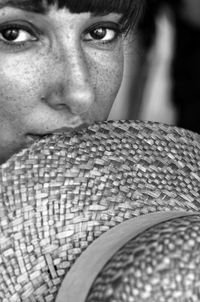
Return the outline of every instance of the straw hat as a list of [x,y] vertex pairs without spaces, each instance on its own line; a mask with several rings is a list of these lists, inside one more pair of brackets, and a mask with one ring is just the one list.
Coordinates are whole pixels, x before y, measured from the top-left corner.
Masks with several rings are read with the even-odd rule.
[[[147,259],[143,268],[154,262],[154,257],[164,257],[166,249],[161,250],[164,245],[155,245],[158,238],[156,234],[164,238],[166,234],[171,234],[168,239],[179,229],[189,235],[183,238],[185,243],[194,236],[195,240],[190,242],[190,250],[196,250],[199,246],[199,240],[200,166],[200,135],[188,131],[170,126],[154,123],[126,121],[96,123],[88,128],[72,133],[57,134],[43,138],[14,156],[1,166],[0,181],[0,196],[1,200],[0,215],[0,301],[6,302],[31,301],[55,301],[56,297],[60,299],[58,294],[66,277],[82,256],[90,247],[92,242],[128,221],[154,213],[164,212],[163,220],[176,219],[169,225],[167,221],[162,228],[155,226],[152,231],[147,225],[148,231],[142,230],[129,236],[128,241],[118,246],[120,250],[116,257],[112,258],[111,267],[119,267],[122,273],[120,258],[124,256],[129,269],[134,266],[134,261],[130,261],[137,252],[143,250],[143,259]],[[191,280],[200,281],[196,276],[199,267],[194,265],[196,259],[193,253],[191,260]],[[103,270],[95,292],[102,297],[99,291],[104,274]],[[105,301],[97,300],[94,291],[88,301]],[[172,216],[174,211],[179,212],[178,216],[188,216],[183,219]],[[117,287],[119,283],[110,275],[110,281]],[[160,250],[151,256],[152,245]],[[175,255],[180,249],[181,245],[177,244],[175,248]],[[181,238],[178,234],[171,241],[175,242]],[[145,283],[145,276],[138,276],[139,280]],[[144,245],[145,241],[149,247],[145,253]],[[120,241],[120,236],[113,235],[117,241]],[[107,274],[105,278],[107,285],[109,280]],[[155,218],[155,224],[162,221]],[[115,277],[119,271],[114,270]],[[110,297],[113,290],[109,289]],[[80,288],[73,288],[78,292]]]

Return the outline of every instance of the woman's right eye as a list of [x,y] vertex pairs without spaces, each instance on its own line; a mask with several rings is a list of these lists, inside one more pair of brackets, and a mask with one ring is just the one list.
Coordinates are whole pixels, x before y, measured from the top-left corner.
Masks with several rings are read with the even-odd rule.
[[25,29],[19,26],[12,25],[2,28],[0,28],[0,41],[13,45],[23,44],[27,42],[33,41],[37,41],[37,37],[30,31],[32,30]]

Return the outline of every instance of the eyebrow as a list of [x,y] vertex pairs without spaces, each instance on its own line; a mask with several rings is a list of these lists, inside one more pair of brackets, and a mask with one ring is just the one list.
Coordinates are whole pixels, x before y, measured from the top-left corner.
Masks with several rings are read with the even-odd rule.
[[40,2],[42,1],[34,0],[0,0],[0,9],[1,9],[5,7],[12,7],[20,9],[31,12],[40,13],[45,13],[47,12],[47,8]]

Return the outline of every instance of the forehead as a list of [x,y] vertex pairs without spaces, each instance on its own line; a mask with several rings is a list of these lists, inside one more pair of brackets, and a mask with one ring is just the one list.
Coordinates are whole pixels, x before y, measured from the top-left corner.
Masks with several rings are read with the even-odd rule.
[[123,14],[132,7],[131,3],[135,0],[0,0],[0,8],[5,6],[9,6],[18,8],[29,11],[40,13],[47,13],[50,6],[56,5],[58,9],[64,8],[64,7],[68,8],[70,12],[74,13],[89,12],[96,14],[106,14],[114,12]]

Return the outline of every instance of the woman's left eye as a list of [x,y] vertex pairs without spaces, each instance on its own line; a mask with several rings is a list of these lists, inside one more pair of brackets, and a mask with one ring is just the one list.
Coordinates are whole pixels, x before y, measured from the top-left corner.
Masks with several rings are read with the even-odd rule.
[[103,26],[101,27],[97,27],[93,29],[88,30],[84,36],[84,41],[93,42],[91,41],[97,42],[101,42],[105,44],[107,43],[111,43],[115,41],[119,36],[120,34],[120,30],[118,29],[103,27]]
[[0,40],[1,40],[5,42],[14,44],[27,42],[29,41],[33,41],[37,40],[37,38],[26,30],[25,29],[21,29],[16,27],[9,27],[0,30]]

